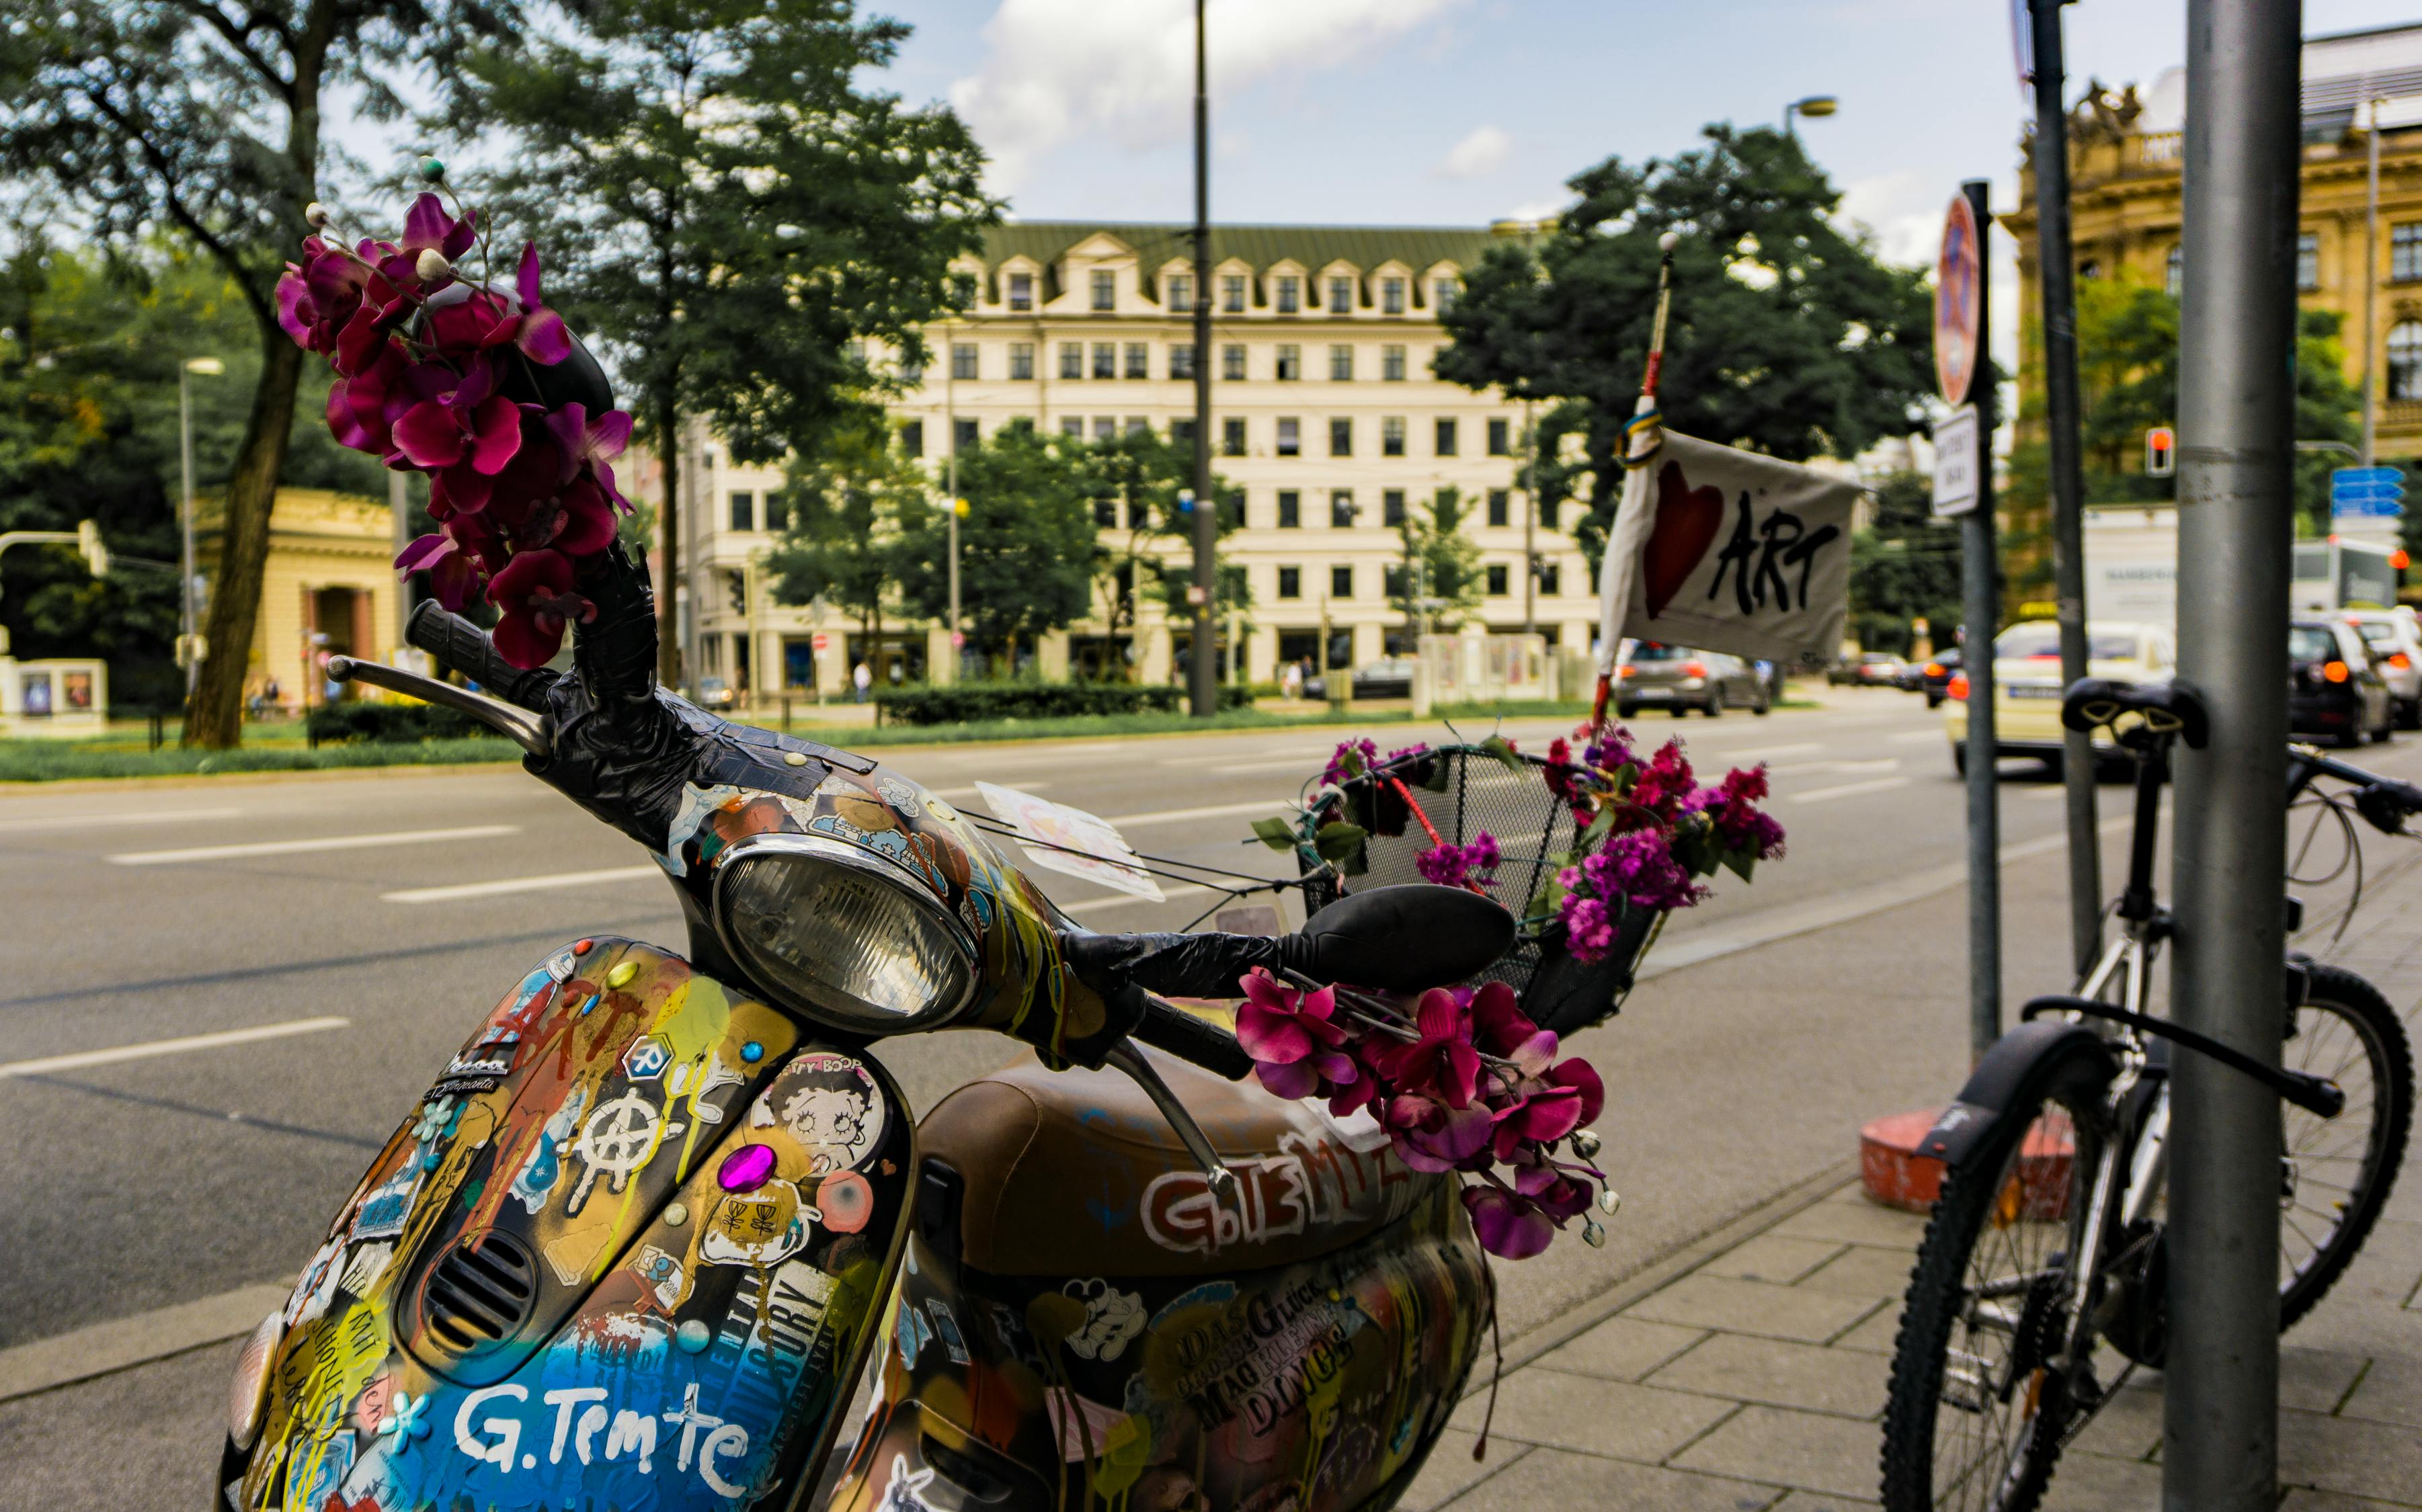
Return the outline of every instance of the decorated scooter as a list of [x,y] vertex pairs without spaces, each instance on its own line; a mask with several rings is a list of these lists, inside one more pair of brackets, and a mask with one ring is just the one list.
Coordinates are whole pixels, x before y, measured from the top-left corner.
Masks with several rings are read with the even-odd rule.
[[[441,536],[406,553],[454,601],[480,588],[504,611],[494,638],[432,602],[415,612],[408,638],[487,692],[338,657],[328,672],[465,711],[525,748],[527,770],[644,846],[673,884],[689,927],[684,953],[602,934],[565,942],[507,990],[402,1119],[277,1310],[241,1349],[215,1500],[237,1512],[797,1506],[816,1487],[861,1375],[872,1405],[830,1504],[850,1508],[1344,1508],[1388,1505],[1410,1481],[1448,1420],[1494,1312],[1482,1245],[1525,1254],[1590,1198],[1594,1171],[1547,1155],[1587,1148],[1597,1079],[1519,1017],[1502,987],[1451,997],[1514,940],[1511,915],[1471,889],[1426,884],[1360,889],[1284,937],[1090,934],[1077,927],[975,820],[904,775],[833,747],[724,722],[655,685],[656,614],[646,574],[613,542],[611,456],[628,430],[595,364],[541,303],[534,249],[511,291],[457,274],[474,223],[424,195],[401,243],[311,241],[280,296],[289,329],[338,367],[329,413],[339,439],[430,475]],[[1021,1064],[958,1087],[918,1123],[874,1051],[884,1037],[949,1028],[994,1030],[1030,1048]],[[1245,1039],[1169,997],[1235,997]],[[1516,1179],[1461,1189],[1455,1174],[1496,1161]],[[569,625],[578,625],[571,672],[540,671]]]

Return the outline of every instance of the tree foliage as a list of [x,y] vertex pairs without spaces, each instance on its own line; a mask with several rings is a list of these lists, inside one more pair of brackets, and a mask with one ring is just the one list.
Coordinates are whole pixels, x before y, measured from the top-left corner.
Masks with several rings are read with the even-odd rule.
[[1389,599],[1403,616],[1408,639],[1425,623],[1435,632],[1453,632],[1482,601],[1486,584],[1479,547],[1463,530],[1463,522],[1470,512],[1458,489],[1445,485],[1427,501],[1409,506],[1398,529],[1400,560],[1388,573]]
[[1580,460],[1541,471],[1544,497],[1587,479],[1587,510],[1576,532],[1594,568],[1619,492],[1618,430],[1634,407],[1649,342],[1662,234],[1675,231],[1672,310],[1660,399],[1668,426],[1688,434],[1798,461],[1820,454],[1847,457],[1915,428],[1916,404],[1930,388],[1930,296],[1921,273],[1882,265],[1870,243],[1835,224],[1840,195],[1793,139],[1767,128],[1706,127],[1703,148],[1634,165],[1612,157],[1568,181],[1577,197],[1534,251],[1516,242],[1492,247],[1442,322],[1455,342],[1436,361],[1440,378],[1554,404],[1542,425],[1541,456],[1556,458],[1563,434],[1580,437]]
[[876,644],[887,605],[896,600],[906,564],[904,533],[920,527],[934,508],[923,471],[899,452],[887,426],[879,421],[836,428],[811,457],[794,459],[778,499],[788,515],[784,534],[767,558],[772,591],[778,602],[802,605],[817,599],[856,618],[866,644]]
[[[546,10],[548,23],[516,44],[481,48],[464,60],[465,103],[432,126],[476,143],[502,132],[511,143],[485,185],[549,249],[551,290],[575,326],[599,337],[616,364],[627,403],[664,469],[664,499],[678,500],[684,417],[702,413],[740,462],[813,452],[835,427],[867,422],[896,380],[867,360],[865,338],[881,340],[910,365],[924,360],[920,328],[950,309],[947,259],[974,245],[998,209],[980,190],[981,153],[966,128],[947,108],[909,109],[864,81],[891,61],[908,28],[893,20],[858,17],[851,0],[589,0]],[[668,577],[678,583],[680,525],[668,503],[663,542]],[[675,675],[673,638],[667,637],[666,673]]]
[[[958,454],[958,488],[970,508],[959,522],[961,626],[970,647],[999,672],[1014,670],[1019,651],[1046,631],[1063,628],[1088,612],[1096,542],[1093,506],[1096,485],[1082,444],[1044,438],[1030,427],[1012,425]],[[938,621],[948,611],[948,521],[937,508],[903,523],[901,596],[908,612]]]
[[1912,619],[1927,618],[1934,645],[1946,646],[1963,616],[1960,535],[1955,522],[1936,520],[1932,512],[1930,477],[1914,472],[1898,472],[1882,478],[1874,489],[1874,523],[1853,536],[1849,592],[1852,637],[1870,649],[1907,651],[1912,643]]

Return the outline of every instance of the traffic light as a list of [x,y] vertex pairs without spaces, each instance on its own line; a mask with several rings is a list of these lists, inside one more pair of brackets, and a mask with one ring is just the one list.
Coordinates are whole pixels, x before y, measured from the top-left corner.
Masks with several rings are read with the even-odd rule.
[[2166,477],[2174,475],[2176,460],[2176,436],[2171,427],[2162,426],[2148,429],[2146,434],[2146,475],[2154,477]]
[[77,548],[86,560],[91,576],[97,578],[107,575],[109,565],[109,552],[100,535],[97,522],[86,520],[79,522],[76,534]]

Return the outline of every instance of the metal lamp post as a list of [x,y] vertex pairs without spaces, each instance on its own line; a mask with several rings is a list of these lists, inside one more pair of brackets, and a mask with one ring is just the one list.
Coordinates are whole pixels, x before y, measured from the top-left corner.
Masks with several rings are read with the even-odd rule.
[[181,621],[178,658],[184,665],[188,712],[197,681],[200,651],[197,642],[197,569],[195,532],[195,499],[189,382],[190,375],[221,376],[226,371],[223,361],[214,357],[191,357],[181,362],[179,373],[181,484]]
[[1191,656],[1188,671],[1189,707],[1193,716],[1207,717],[1218,711],[1217,668],[1214,664],[1214,590],[1217,580],[1217,522],[1210,457],[1211,396],[1209,352],[1211,334],[1207,71],[1204,0],[1195,0],[1195,64],[1194,121],[1195,212],[1193,245],[1194,419],[1192,492],[1198,503],[1191,522],[1192,582],[1187,596],[1192,604]]
[[1838,98],[1831,95],[1812,95],[1785,103],[1783,117],[1783,130],[1786,139],[1797,139],[1793,124],[1795,117],[1823,118],[1835,114],[1839,107]]

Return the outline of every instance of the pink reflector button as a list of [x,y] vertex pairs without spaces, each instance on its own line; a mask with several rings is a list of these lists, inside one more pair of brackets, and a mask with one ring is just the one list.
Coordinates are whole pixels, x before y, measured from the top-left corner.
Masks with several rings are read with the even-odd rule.
[[765,1183],[774,1172],[777,1158],[771,1147],[763,1145],[748,1145],[735,1150],[724,1160],[717,1172],[718,1184],[727,1192],[743,1192],[753,1191]]

